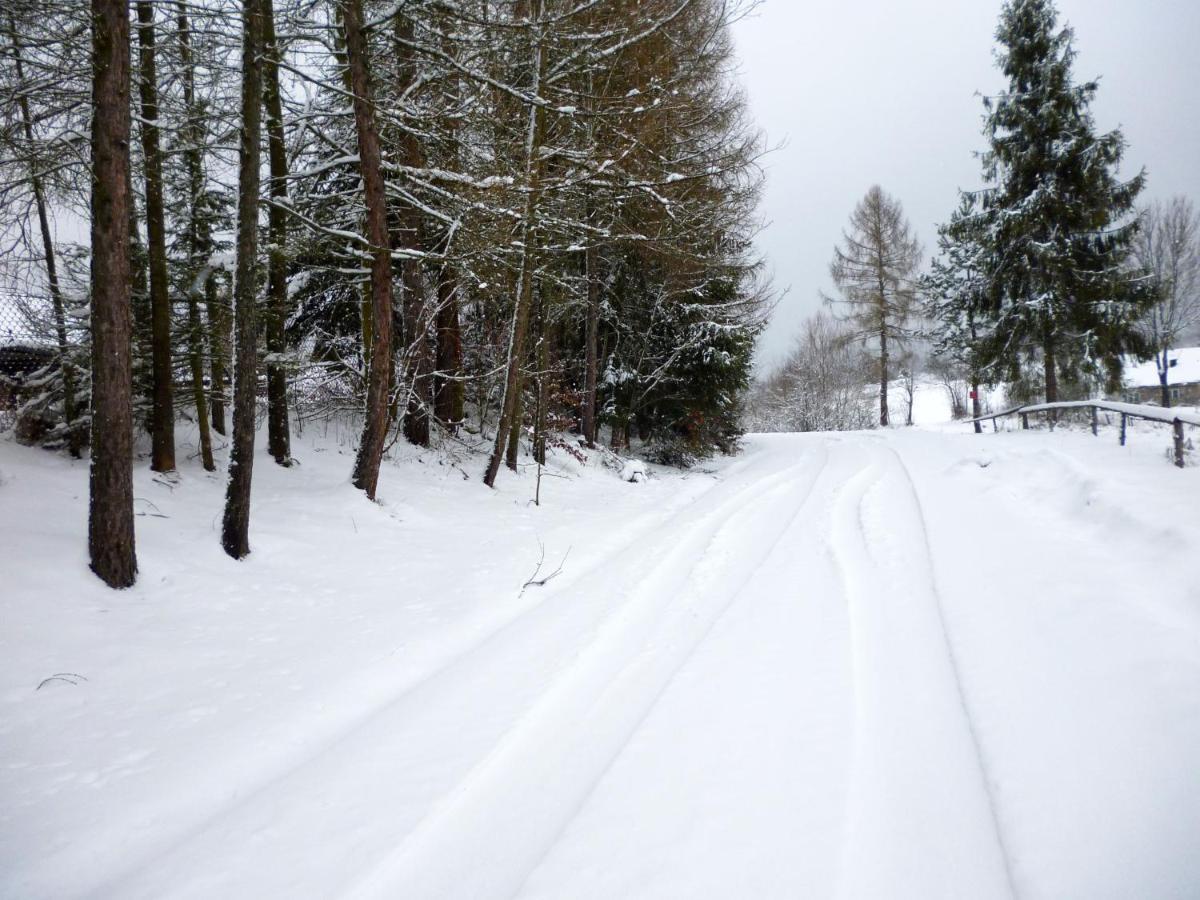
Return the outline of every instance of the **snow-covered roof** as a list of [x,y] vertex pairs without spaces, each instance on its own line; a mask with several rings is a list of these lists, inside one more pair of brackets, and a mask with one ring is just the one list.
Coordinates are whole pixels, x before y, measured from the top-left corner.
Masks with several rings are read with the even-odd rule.
[[[1170,358],[1177,361],[1170,369],[1168,379],[1170,384],[1175,385],[1200,382],[1200,347],[1187,347],[1170,351]],[[1125,383],[1131,387],[1153,387],[1159,385],[1157,370],[1154,360],[1145,362],[1128,364],[1124,377]]]

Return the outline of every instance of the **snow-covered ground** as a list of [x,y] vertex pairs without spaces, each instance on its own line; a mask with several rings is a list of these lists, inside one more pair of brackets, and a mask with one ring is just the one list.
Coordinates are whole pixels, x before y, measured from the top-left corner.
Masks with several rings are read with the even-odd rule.
[[[628,483],[596,463],[559,462],[534,508],[532,470],[490,492],[478,482],[479,456],[411,455],[384,468],[378,506],[348,487],[349,440],[309,429],[295,447],[301,466],[285,471],[258,457],[249,560],[233,563],[217,547],[222,481],[189,463],[176,485],[137,469],[139,585],[111,593],[85,570],[86,464],[0,442],[0,896],[28,898],[695,898],[1186,898],[1200,893],[1200,515],[1200,468],[1173,469],[1164,457],[1166,429],[1137,431],[1127,448],[1071,430],[976,435],[958,425],[950,429],[750,437],[744,454],[686,474],[655,470],[648,482]],[[542,551],[558,577],[522,590]]]

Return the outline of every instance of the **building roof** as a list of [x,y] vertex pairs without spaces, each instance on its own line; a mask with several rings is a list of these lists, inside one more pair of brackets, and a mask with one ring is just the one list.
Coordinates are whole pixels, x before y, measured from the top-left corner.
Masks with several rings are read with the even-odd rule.
[[[1169,384],[1176,385],[1195,383],[1200,383],[1200,347],[1188,347],[1170,351],[1170,359],[1175,360],[1175,365],[1170,368],[1168,378]],[[1125,384],[1131,388],[1144,387],[1153,387],[1159,385],[1157,369],[1154,360],[1140,363],[1132,362],[1127,366],[1124,375]]]

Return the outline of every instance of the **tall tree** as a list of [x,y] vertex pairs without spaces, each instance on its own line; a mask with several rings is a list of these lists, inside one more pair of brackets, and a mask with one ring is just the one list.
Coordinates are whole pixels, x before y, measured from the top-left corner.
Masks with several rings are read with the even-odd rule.
[[364,427],[354,467],[353,484],[374,500],[384,445],[389,423],[389,389],[392,365],[393,288],[385,190],[379,141],[361,0],[340,0],[346,55],[359,154],[359,163],[366,214],[366,235],[370,253],[371,341]]
[[132,428],[131,315],[129,243],[130,40],[128,7],[125,0],[92,0],[92,194],[91,209],[92,407],[89,524],[89,552],[92,570],[112,588],[130,587],[136,579],[132,477]]
[[1161,405],[1171,407],[1170,385],[1170,352],[1200,320],[1200,215],[1189,198],[1177,196],[1165,204],[1156,202],[1144,209],[1141,215],[1142,226],[1133,243],[1133,257],[1140,268],[1150,276],[1155,299],[1141,323],[1144,334],[1154,353],[1161,390]]
[[151,317],[152,399],[150,426],[152,444],[151,469],[158,472],[174,471],[175,465],[173,386],[171,348],[171,315],[166,244],[166,228],[163,190],[163,157],[160,138],[154,5],[148,0],[137,0],[139,60],[139,92],[141,104],[140,131],[144,161],[145,193]]
[[1003,8],[997,33],[999,66],[1009,82],[1006,91],[986,102],[985,134],[989,145],[982,157],[985,189],[975,195],[982,233],[993,264],[986,274],[994,339],[990,355],[1016,379],[1022,361],[1041,355],[1047,401],[1058,400],[1059,373],[1078,374],[1105,368],[1111,380],[1119,371],[1121,355],[1143,348],[1134,326],[1148,299],[1124,262],[1138,223],[1129,215],[1145,178],[1142,172],[1122,183],[1116,175],[1126,146],[1119,129],[1097,135],[1090,105],[1097,91],[1097,82],[1073,83],[1073,31],[1059,25],[1052,0],[1008,0]]
[[261,0],[263,7],[264,67],[263,95],[265,104],[270,176],[269,193],[271,202],[268,212],[268,270],[266,339],[267,361],[268,451],[278,464],[286,466],[291,463],[289,418],[287,404],[287,379],[284,357],[286,353],[285,330],[288,303],[287,290],[287,181],[288,171],[279,73],[282,57],[275,26],[273,0]]
[[[932,341],[932,354],[944,363],[966,372],[970,386],[973,417],[981,416],[980,386],[984,379],[986,360],[984,353],[988,310],[984,279],[990,268],[986,247],[981,243],[977,218],[973,213],[974,200],[968,195],[961,195],[959,207],[947,222],[938,228],[938,255],[932,262],[931,269],[921,280],[923,312],[929,324],[925,333]],[[977,420],[974,424],[976,433],[983,431]]]
[[[75,364],[71,357],[67,326],[66,305],[59,277],[53,234],[50,225],[49,206],[46,187],[36,159],[31,156],[29,163],[29,179],[33,194],[42,246],[54,322],[55,336],[62,367],[64,420],[68,431],[68,447],[72,456],[78,458],[81,452],[82,432],[76,426],[76,381]],[[15,15],[10,11],[7,20],[11,56],[18,85],[26,85],[22,48]],[[32,155],[35,139],[29,95],[21,89],[16,98],[22,133]]]
[[263,23],[262,0],[243,0],[242,17],[243,40],[242,55],[241,122],[239,152],[239,178],[234,312],[235,342],[234,367],[233,432],[221,543],[226,553],[235,559],[244,558],[250,551],[248,537],[255,434],[255,402],[257,382],[257,319],[256,315],[258,231],[258,204],[260,192],[260,151],[262,108],[262,35]]
[[185,192],[186,200],[184,246],[186,261],[183,277],[188,307],[188,352],[193,400],[196,409],[202,467],[207,471],[215,471],[207,397],[204,387],[204,329],[200,312],[200,299],[212,278],[207,258],[212,248],[211,225],[205,207],[203,144],[205,130],[202,109],[196,98],[195,71],[190,24],[185,0],[179,0],[176,20],[185,120],[182,131]]
[[845,318],[852,324],[851,338],[873,347],[877,351],[879,386],[879,422],[883,427],[889,424],[888,387],[891,375],[890,361],[895,346],[911,337],[910,320],[915,310],[916,299],[915,280],[921,259],[921,247],[904,215],[900,203],[877,186],[872,186],[851,214],[849,230],[843,233],[842,245],[837,248],[829,271],[847,310]]
[[[523,365],[534,296],[534,286],[544,159],[542,150],[546,134],[546,112],[544,102],[528,102],[523,183],[525,202],[520,224],[521,234],[520,258],[510,329],[503,397],[493,450],[484,474],[484,483],[493,488],[502,461],[507,451],[515,453],[519,431]],[[540,98],[547,65],[542,0],[532,0],[527,25],[531,50],[529,97]]]

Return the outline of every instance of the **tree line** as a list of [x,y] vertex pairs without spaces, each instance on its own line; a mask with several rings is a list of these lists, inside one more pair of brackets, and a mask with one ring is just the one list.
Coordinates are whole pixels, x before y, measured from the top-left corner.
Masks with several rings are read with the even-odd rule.
[[889,387],[898,377],[907,396],[910,422],[915,365],[922,354],[951,391],[956,414],[967,411],[957,385],[966,384],[975,416],[979,416],[981,388],[1003,386],[1011,400],[1042,398],[1047,402],[1119,390],[1123,365],[1132,358],[1156,359],[1163,406],[1170,406],[1171,351],[1200,327],[1200,216],[1186,197],[1137,207],[1147,177],[1142,170],[1123,180],[1118,172],[1127,146],[1119,129],[1099,134],[1089,107],[1099,87],[1095,81],[1075,82],[1073,32],[1060,24],[1052,0],[1010,0],[1003,6],[997,31],[997,61],[1008,86],[985,101],[982,188],[960,191],[959,205],[938,230],[937,251],[927,272],[921,272],[922,251],[898,199],[873,186],[853,211],[829,270],[838,294],[825,300],[841,311],[833,320],[824,313],[807,323],[791,354],[755,388],[750,405],[752,428],[815,430],[863,427],[864,390],[872,378],[878,385],[878,423],[889,425]]
[[[228,436],[231,450],[221,544],[234,559],[247,555],[257,416],[265,408],[267,450],[277,465],[291,464],[289,417],[298,400],[362,417],[351,482],[373,499],[388,438],[424,445],[468,432],[491,443],[483,480],[492,486],[505,465],[515,470],[522,441],[541,462],[556,434],[574,432],[590,447],[606,434],[618,449],[636,437],[665,461],[731,448],[739,431],[739,399],[768,304],[753,241],[763,145],[736,84],[729,26],[749,5],[721,0],[199,0],[92,0],[89,8],[53,0],[14,0],[5,11],[4,127],[0,132],[0,227],[15,249],[3,275],[44,300],[48,336],[60,359],[37,399],[45,443],[91,453],[91,568],[115,588],[136,580],[131,469],[138,429],[149,435],[151,469],[169,474],[177,465],[175,427],[182,413],[196,422],[201,465],[215,470],[214,435]],[[72,215],[90,228],[87,243],[59,238]]]

